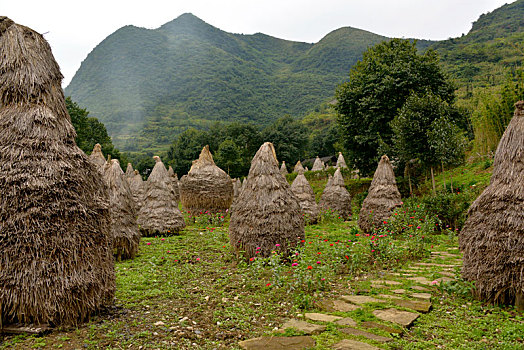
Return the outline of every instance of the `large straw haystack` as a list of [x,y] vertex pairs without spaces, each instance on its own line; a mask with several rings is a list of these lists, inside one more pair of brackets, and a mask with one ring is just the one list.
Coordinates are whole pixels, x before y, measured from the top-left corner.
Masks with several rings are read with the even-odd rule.
[[393,210],[397,207],[401,205],[401,196],[397,187],[393,168],[387,156],[383,155],[379,163],[368,191],[368,195],[363,202],[359,215],[358,224],[361,229],[365,232],[371,231],[373,227],[378,227],[388,220]]
[[126,173],[125,171],[125,176],[128,181],[134,176],[134,171],[133,167],[131,163],[128,163],[127,166]]
[[347,169],[348,167],[343,156],[341,152],[340,151],[337,160],[336,167],[339,168],[345,168]]
[[132,178],[128,181],[129,185],[137,211],[138,212],[142,206],[145,189],[145,184],[143,180],[141,175],[139,174],[138,170],[134,170],[134,174]]
[[105,164],[104,178],[109,188],[111,223],[111,228],[113,240],[113,251],[115,256],[118,260],[134,258],[138,250],[140,235],[137,222],[137,211],[133,196],[129,185],[121,168],[118,160],[114,159]]
[[267,256],[274,250],[287,253],[304,239],[304,221],[298,201],[284,177],[280,173],[274,148],[271,143],[267,142],[262,145],[253,158],[245,187],[233,205],[229,229],[230,244],[239,252],[244,252],[246,257],[252,257],[259,251],[258,255]]
[[479,197],[472,204],[468,212],[468,218],[459,236],[460,247],[463,252],[463,262],[462,275],[464,279],[475,282],[476,291],[480,297],[490,301],[516,305],[517,309],[524,310],[524,101],[519,101],[516,105],[515,113],[500,141],[495,154],[493,171],[489,185]]
[[172,181],[172,187],[175,197],[177,203],[180,202],[180,196],[179,183],[177,175],[174,172],[173,168],[170,166],[169,165],[168,174],[169,176]]
[[319,171],[324,170],[324,165],[318,156],[317,156],[314,162],[313,166],[311,170],[314,171]]
[[320,210],[318,205],[315,200],[315,196],[313,190],[302,171],[294,180],[291,186],[292,191],[299,201],[300,206],[303,214],[307,217],[309,223],[314,224],[318,222],[320,214]]
[[96,166],[99,171],[103,172],[104,167],[106,163],[106,160],[103,154],[101,149],[101,145],[97,143],[94,147],[92,152],[90,156],[89,155],[89,160]]
[[233,187],[230,176],[214,164],[213,158],[209,150],[209,146],[205,146],[200,153],[199,159],[194,161],[192,166],[186,177],[181,180],[181,191],[180,195],[182,204],[189,212],[203,212],[207,211],[212,212],[224,211],[230,207],[233,199]]
[[281,174],[285,176],[286,175],[288,174],[287,168],[285,164],[285,161],[283,161],[281,166],[280,169]]
[[68,115],[61,85],[62,76],[48,44],[41,35],[29,28],[16,24],[6,17],[0,17],[0,153],[0,187],[2,191],[0,198],[0,326],[13,323],[30,324],[70,325],[82,322],[94,311],[112,302],[115,286],[114,264],[111,248],[110,222],[108,189],[95,167],[75,144],[76,133]]
[[328,179],[328,182],[321,196],[320,205],[323,210],[335,210],[343,219],[347,220],[351,218],[352,211],[351,206],[351,197],[345,186],[343,177],[338,167],[333,177]]
[[156,163],[145,184],[145,188],[142,205],[138,214],[138,223],[143,236],[150,236],[158,234],[172,234],[177,233],[185,227],[185,222],[175,199],[173,190],[171,189],[172,181],[164,165],[158,156],[154,157]]
[[299,159],[296,164],[294,168],[294,172],[296,173],[300,173],[300,171],[304,171],[304,169]]

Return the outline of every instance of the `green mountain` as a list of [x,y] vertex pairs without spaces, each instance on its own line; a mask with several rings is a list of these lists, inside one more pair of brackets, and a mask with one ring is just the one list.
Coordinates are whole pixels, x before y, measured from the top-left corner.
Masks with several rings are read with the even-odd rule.
[[165,149],[179,133],[192,126],[198,128],[207,127],[217,120],[229,122],[236,121],[267,125],[285,114],[304,115],[333,96],[336,86],[345,79],[351,66],[359,59],[366,48],[387,38],[354,28],[341,28],[329,34],[316,44],[287,41],[262,34],[244,35],[227,33],[208,24],[190,14],[185,14],[155,30],[126,26],[116,31],[99,44],[84,61],[65,92],[105,124],[116,146],[125,151],[142,151],[150,149]]

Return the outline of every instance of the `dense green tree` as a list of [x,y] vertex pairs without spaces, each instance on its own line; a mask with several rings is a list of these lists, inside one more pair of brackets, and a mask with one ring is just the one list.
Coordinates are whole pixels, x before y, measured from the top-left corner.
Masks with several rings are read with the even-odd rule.
[[336,92],[337,102],[336,107],[342,137],[351,163],[355,164],[362,174],[370,174],[376,167],[380,154],[379,148],[390,148],[393,134],[390,123],[411,93],[422,93],[427,90],[438,96],[444,101],[450,103],[454,100],[454,87],[440,68],[438,56],[434,50],[428,50],[421,54],[417,50],[415,42],[401,39],[393,39],[370,48],[363,54],[363,59],[350,69],[349,81],[339,86]]
[[166,163],[172,166],[175,172],[180,176],[187,174],[191,167],[193,160],[198,159],[200,152],[205,145],[209,145],[211,140],[209,132],[189,128],[178,136],[174,143],[171,146],[167,154]]
[[244,175],[242,167],[242,163],[241,152],[234,141],[228,138],[222,142],[219,146],[214,158],[216,165],[228,173],[232,178],[239,177]]
[[264,129],[262,133],[262,138],[264,142],[272,142],[274,146],[279,162],[285,161],[289,165],[295,164],[298,160],[303,159],[308,148],[308,131],[304,125],[299,121],[292,118],[292,117],[288,115],[283,117],[282,117],[275,122]]

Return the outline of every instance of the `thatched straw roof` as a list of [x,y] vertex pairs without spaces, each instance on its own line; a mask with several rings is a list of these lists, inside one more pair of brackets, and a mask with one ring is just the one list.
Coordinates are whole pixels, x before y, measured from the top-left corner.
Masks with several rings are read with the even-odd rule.
[[285,164],[285,161],[283,161],[281,166],[280,169],[281,174],[285,176],[286,175],[288,174],[287,168]]
[[126,179],[129,180],[134,176],[134,170],[131,163],[129,163],[128,162],[127,167],[125,174]]
[[267,142],[262,145],[253,158],[245,187],[241,192],[232,209],[229,231],[230,243],[237,252],[245,252],[245,257],[253,257],[259,246],[260,256],[269,256],[273,250],[281,251],[286,254],[304,238],[304,221],[298,201],[291,190],[289,185],[280,172],[274,148],[271,143]]
[[319,219],[320,215],[320,210],[318,205],[315,200],[315,196],[313,190],[302,171],[294,180],[291,186],[292,191],[299,201],[302,212],[307,218],[306,222],[313,224],[317,223]]
[[392,211],[402,203],[400,194],[397,187],[393,168],[387,156],[383,155],[379,163],[368,191],[368,195],[363,202],[359,215],[358,224],[361,229],[365,232],[370,232],[373,227],[379,228],[383,223],[388,221],[391,215]]
[[328,177],[328,182],[321,196],[320,205],[323,210],[336,210],[340,216],[346,220],[351,218],[352,211],[351,206],[351,197],[345,186],[344,180],[338,167],[333,177]]
[[145,184],[143,180],[141,175],[139,174],[138,170],[134,170],[134,174],[132,178],[128,180],[129,186],[136,206],[137,212],[139,211],[142,206],[145,189]]
[[172,181],[172,187],[175,197],[177,203],[181,202],[180,201],[180,194],[179,183],[177,175],[174,172],[173,168],[170,166],[169,165],[168,174]]
[[300,171],[304,171],[304,169],[300,161],[298,161],[295,166],[294,168],[294,172],[299,173]]
[[340,151],[337,160],[336,167],[339,168],[345,168],[347,169],[348,167],[343,156],[341,152]]
[[509,304],[516,304],[518,309],[524,309],[524,156],[524,101],[519,101],[516,105],[515,114],[503,135],[496,150],[490,184],[484,191],[473,203],[468,212],[468,218],[459,236],[460,247],[463,252],[463,260],[462,277],[467,280],[475,282],[476,291],[481,298],[491,301]]
[[214,164],[213,158],[209,150],[209,146],[205,146],[201,152],[198,160],[194,161],[192,166],[186,177],[181,180],[181,191],[180,195],[182,204],[189,212],[202,212],[206,211],[213,212],[224,211],[230,207],[233,199],[233,187],[230,176]]
[[99,171],[103,172],[104,167],[106,163],[106,160],[101,150],[101,145],[97,143],[94,147],[92,152],[90,156],[89,155],[89,160],[96,166]]
[[113,239],[113,250],[117,260],[134,258],[138,250],[140,235],[137,222],[137,210],[130,187],[121,168],[118,160],[114,159],[106,164],[104,171],[104,178],[109,188],[110,202],[111,228]]
[[114,264],[111,248],[110,222],[108,189],[103,180],[85,154],[75,144],[76,133],[68,115],[61,86],[62,76],[48,44],[41,35],[29,28],[17,24],[5,17],[0,17],[0,147],[0,187],[2,191],[0,198],[0,324],[6,325],[11,323],[65,325],[77,324],[101,307],[112,303],[115,286]]
[[173,234],[177,233],[185,227],[184,219],[179,209],[172,189],[172,180],[169,176],[165,167],[158,156],[154,157],[156,163],[145,184],[145,188],[142,206],[139,211],[138,216],[138,223],[143,236],[153,236],[157,234]]
[[324,165],[318,156],[317,156],[314,162],[313,166],[311,170],[314,171],[319,171],[324,170]]

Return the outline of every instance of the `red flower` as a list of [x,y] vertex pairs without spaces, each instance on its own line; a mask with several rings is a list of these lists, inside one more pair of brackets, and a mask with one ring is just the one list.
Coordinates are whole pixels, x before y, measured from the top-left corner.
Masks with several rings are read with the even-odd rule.
[[312,266],[310,265],[306,268],[309,270],[313,269],[312,268]]
[[266,286],[266,287],[270,287],[271,285],[271,283],[267,283]]

